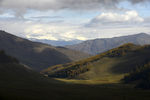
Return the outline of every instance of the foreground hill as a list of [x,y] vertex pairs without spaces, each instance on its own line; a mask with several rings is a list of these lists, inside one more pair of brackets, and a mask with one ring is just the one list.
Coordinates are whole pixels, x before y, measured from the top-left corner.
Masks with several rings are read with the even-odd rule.
[[96,54],[104,52],[113,48],[117,47],[126,43],[131,43],[139,45],[150,44],[150,35],[144,33],[140,33],[140,34],[131,35],[127,36],[116,37],[112,38],[107,38],[101,39],[89,40],[78,44],[67,46],[65,47],[75,50],[85,52],[89,54],[96,55]]
[[95,85],[84,85],[68,84],[64,83],[44,77],[37,73],[27,68],[23,65],[21,65],[17,59],[13,57],[9,56],[4,53],[4,51],[0,51],[0,100],[100,100],[126,100],[124,99],[131,100],[149,100],[150,96],[149,95],[150,91],[138,90],[122,85]]
[[59,65],[54,66],[44,70],[42,73],[47,74],[50,76],[48,77],[67,78],[85,79],[92,80],[97,80],[102,81],[105,83],[112,82],[116,82],[120,80],[120,79],[124,77],[124,75],[130,72],[138,66],[143,64],[150,60],[150,45],[142,46],[140,46],[132,44],[128,43],[130,44],[125,44],[117,48],[115,48],[101,54],[91,57],[87,59],[75,62]]
[[27,66],[20,64],[20,63],[16,58],[6,55],[7,54],[3,51],[0,51],[0,84],[8,83],[7,84],[8,86],[9,82],[13,82],[14,83],[19,81],[34,80],[35,77],[36,79],[38,75],[38,77],[41,76],[37,73],[33,71]]
[[43,43],[33,42],[28,40],[15,36],[3,31],[0,31],[0,50],[5,50],[8,54],[17,58],[24,64],[25,64],[29,66],[33,69],[37,71],[39,71],[50,66],[58,64],[61,64],[77,60],[88,57],[88,55],[87,54],[76,51],[71,50],[66,48],[59,47],[55,47],[50,45],[42,44]]

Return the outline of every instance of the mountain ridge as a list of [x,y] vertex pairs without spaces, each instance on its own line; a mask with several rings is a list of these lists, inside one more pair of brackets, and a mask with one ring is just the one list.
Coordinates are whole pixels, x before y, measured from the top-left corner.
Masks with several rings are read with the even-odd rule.
[[113,48],[117,47],[126,43],[131,43],[139,45],[150,44],[150,35],[145,33],[139,33],[139,34],[124,36],[119,37],[107,38],[93,39],[95,40],[88,40],[78,44],[65,46],[68,48],[73,50],[82,51],[86,53],[88,53],[94,55],[104,52]]

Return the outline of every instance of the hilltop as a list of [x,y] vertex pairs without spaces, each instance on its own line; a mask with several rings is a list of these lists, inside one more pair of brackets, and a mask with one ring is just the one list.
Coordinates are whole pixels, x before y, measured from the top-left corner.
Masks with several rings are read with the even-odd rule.
[[49,77],[65,78],[76,79],[93,80],[97,80],[105,83],[118,82],[127,74],[131,72],[133,70],[138,66],[144,64],[148,61],[150,60],[150,45],[140,46],[141,45],[136,45],[129,43],[128,43],[108,51],[92,57],[90,57],[86,59],[75,62],[59,65],[54,66],[49,68],[42,71],[42,73],[49,75]]

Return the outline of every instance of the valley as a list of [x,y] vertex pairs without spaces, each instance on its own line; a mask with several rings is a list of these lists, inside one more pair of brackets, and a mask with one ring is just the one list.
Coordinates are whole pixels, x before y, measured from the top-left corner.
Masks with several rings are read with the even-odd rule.
[[150,0],[0,0],[0,100],[150,100]]
[[[64,64],[64,62],[60,64],[42,68],[47,68],[40,71],[40,74],[34,67],[29,65],[25,63],[21,60],[16,57],[22,55],[15,53],[15,57],[13,57],[10,51],[8,53],[6,46],[4,50],[0,52],[0,99],[3,100],[50,100],[48,99],[55,100],[96,100],[100,99],[105,100],[111,99],[109,100],[148,100],[150,99],[149,92],[150,94],[149,85],[149,73],[150,73],[149,69],[150,67],[148,63],[150,62],[150,45],[136,45],[131,43],[127,43],[120,46],[116,48],[111,49],[95,56],[88,56],[80,60],[76,60],[68,62]],[[62,52],[67,53],[68,56],[72,54],[72,52],[77,52],[72,50],[70,54],[69,51],[71,50],[61,47],[56,48],[52,46],[51,48],[58,51]],[[146,87],[141,87],[140,83],[141,84],[145,84],[145,81],[143,81],[143,75],[146,80]],[[49,45],[39,44],[43,46],[48,46],[50,49]],[[22,46],[13,48],[19,48],[22,50]],[[139,77],[135,81],[133,77]],[[24,40],[29,42],[29,45],[32,41]],[[34,62],[34,59],[29,59]],[[24,43],[21,41],[20,45]],[[79,57],[81,56],[74,54]],[[34,43],[38,45],[39,43]],[[1,42],[1,44],[5,42]],[[50,52],[49,50],[46,52]],[[51,56],[52,58],[55,56]],[[38,64],[39,62],[35,63]],[[11,37],[8,38],[11,39]],[[30,58],[30,56],[27,57]]]

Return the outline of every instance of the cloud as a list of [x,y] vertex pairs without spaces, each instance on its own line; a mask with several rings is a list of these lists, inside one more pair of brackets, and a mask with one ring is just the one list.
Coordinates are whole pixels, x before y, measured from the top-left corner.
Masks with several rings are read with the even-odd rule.
[[139,3],[143,2],[141,3],[145,2],[149,2],[150,0],[129,0],[134,4]]
[[121,25],[120,24],[124,25],[125,23],[125,25],[130,24],[140,23],[144,22],[144,18],[140,17],[139,14],[135,11],[126,11],[126,12],[122,14],[121,12],[121,14],[119,13],[108,12],[104,13],[101,14],[92,19],[90,23],[87,24],[87,26],[93,26],[104,25],[117,24]]
[[29,10],[45,11],[50,10],[56,11],[61,10],[67,9],[70,10],[76,10],[74,11],[78,10],[80,11],[84,10],[88,11],[92,10],[109,9],[117,9],[117,5],[121,2],[126,1],[131,2],[133,4],[142,3],[150,0],[0,0],[0,8],[2,8],[7,10],[10,9],[8,10],[12,10],[14,11],[16,16],[20,17],[24,17],[22,15],[28,11]]
[[[2,0],[1,3],[1,7],[13,9],[18,9],[16,8],[23,9],[28,9],[43,10],[57,10],[69,8],[70,9],[94,9],[101,5],[106,5],[111,4],[108,6],[111,6],[119,2],[117,1],[119,0],[29,0],[31,1],[27,0]],[[94,8],[91,8],[92,7]]]
[[64,18],[60,16],[35,16],[37,17],[32,17],[30,18],[42,19],[53,19],[60,18]]
[[85,40],[88,39],[84,36],[78,31],[77,32],[78,27],[80,29],[79,27],[74,25],[62,23],[63,24],[55,23],[45,23],[33,21],[26,20],[6,19],[5,20],[0,18],[0,30],[4,30],[21,37],[28,38],[44,39],[55,40],[72,40],[77,39],[81,40]]
[[124,26],[119,28],[114,25],[109,25],[111,26],[106,25],[102,25],[98,27],[84,27],[81,25],[75,25],[63,23],[59,24],[60,23],[47,23],[35,22],[27,20],[14,20],[16,19],[7,20],[9,19],[3,20],[0,19],[0,28],[18,36],[24,37],[27,38],[45,39],[54,40],[72,40],[76,39],[83,40],[99,38],[105,38],[117,36],[133,34],[142,32],[149,33],[150,33],[150,24],[146,25],[148,26],[143,26],[143,24],[139,25],[141,26],[135,25],[131,26],[125,25]]
[[16,8],[25,9],[33,9],[44,10],[51,9],[56,10],[68,8],[71,9],[94,9],[101,6],[105,7],[105,6],[109,7],[114,6],[119,3],[123,1],[128,1],[135,4],[135,3],[139,3],[148,1],[150,0],[29,0],[31,1],[27,0],[0,0],[1,7],[7,8],[18,9]]
[[[132,11],[123,10],[119,11],[115,10],[118,9],[118,4],[123,1],[129,1],[132,5],[147,2],[149,2],[149,0],[0,0],[0,13],[4,13],[4,14],[0,16],[0,28],[14,34],[22,37],[31,38],[43,39],[58,40],[67,40],[78,39],[82,40],[106,37],[120,36],[123,35],[145,32],[149,33],[150,31],[150,23],[149,25],[150,19],[148,18],[144,18],[139,15],[137,11],[132,10]],[[80,16],[80,14],[72,11],[83,11],[81,10],[86,11],[92,11],[92,13],[86,12],[84,16]],[[98,12],[101,12],[101,14],[97,16],[94,15]],[[108,10],[109,9],[114,9],[114,11]],[[15,16],[19,17],[20,19],[16,18]],[[83,26],[86,24],[87,27]],[[62,12],[58,12],[62,10]],[[101,10],[106,9],[103,11]],[[63,16],[62,18],[60,17]],[[95,16],[94,18],[92,17]],[[93,27],[90,26],[95,26]]]

